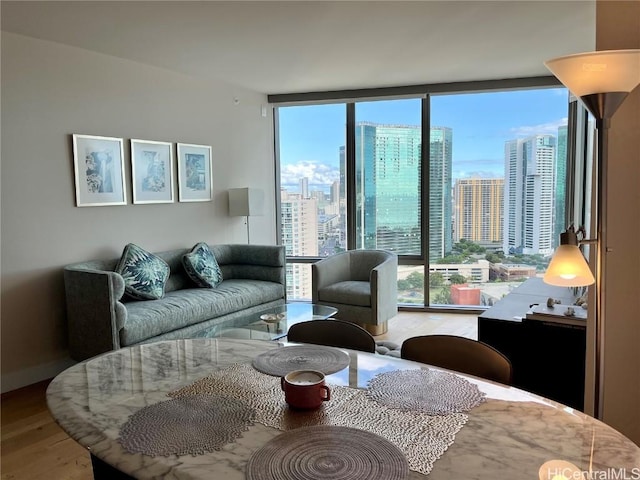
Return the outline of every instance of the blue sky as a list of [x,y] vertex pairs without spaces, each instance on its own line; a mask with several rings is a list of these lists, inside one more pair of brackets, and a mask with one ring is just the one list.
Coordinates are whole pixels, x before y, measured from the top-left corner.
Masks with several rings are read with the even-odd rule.
[[[550,133],[556,135],[558,126],[566,124],[567,110],[567,91],[561,88],[504,92],[431,96],[432,125],[453,128],[453,178],[478,176],[489,177],[503,177],[504,145],[505,141],[530,135]],[[299,177],[308,176],[311,184],[329,184],[338,177],[339,147],[345,144],[345,124],[346,108],[344,104],[280,107],[280,151],[282,184],[297,184]],[[356,121],[370,121],[376,123],[414,125],[420,125],[420,98],[388,101],[362,102],[356,104]]]

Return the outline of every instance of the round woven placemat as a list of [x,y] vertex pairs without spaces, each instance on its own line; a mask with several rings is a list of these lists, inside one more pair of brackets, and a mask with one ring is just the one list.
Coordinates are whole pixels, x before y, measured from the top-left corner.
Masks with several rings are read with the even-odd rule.
[[235,440],[252,424],[255,418],[255,411],[242,402],[228,397],[209,395],[192,395],[147,406],[132,415],[121,429],[119,441],[128,453],[140,453],[151,456],[164,455],[195,455],[222,449],[224,445]]
[[313,480],[317,479],[330,480],[401,480],[407,477],[409,470],[408,463],[401,451],[384,438],[369,432],[353,428],[332,426],[315,426],[295,429],[275,437],[251,456],[247,464],[246,475],[247,480]]
[[485,401],[485,394],[479,390],[477,386],[454,374],[432,370],[419,369],[417,370],[393,371],[377,374],[369,383],[367,390],[367,396],[377,402],[390,408],[406,411],[414,411],[426,413],[432,415],[440,415],[465,412]]
[[255,357],[252,362],[253,367],[257,370],[268,375],[279,376],[283,376],[292,371],[297,370],[317,370],[322,372],[327,375],[337,372],[347,367],[350,361],[348,354],[341,350],[331,347],[323,346],[303,345],[305,346],[293,346],[274,349],[263,353]]

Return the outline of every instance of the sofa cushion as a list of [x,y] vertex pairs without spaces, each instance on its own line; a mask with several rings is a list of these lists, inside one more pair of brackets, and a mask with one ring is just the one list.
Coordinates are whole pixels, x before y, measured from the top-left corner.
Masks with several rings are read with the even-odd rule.
[[206,243],[198,243],[191,251],[183,256],[182,261],[184,268],[188,275],[199,287],[206,288],[215,288],[223,279],[221,270],[215,257]]
[[162,334],[211,319],[284,298],[284,286],[278,283],[255,280],[231,279],[222,281],[215,289],[194,288],[168,292],[163,299],[143,302],[136,301],[127,303],[128,316],[124,326],[120,333],[121,343],[124,347]]
[[318,289],[318,300],[324,303],[337,303],[367,307],[371,306],[371,300],[370,283],[367,281],[343,281]]
[[159,299],[164,296],[164,292],[165,284],[169,276],[170,270],[168,265],[164,260],[153,254],[130,242],[124,249],[123,253],[114,270],[123,277],[125,286],[125,292],[133,298],[141,300],[150,300]]

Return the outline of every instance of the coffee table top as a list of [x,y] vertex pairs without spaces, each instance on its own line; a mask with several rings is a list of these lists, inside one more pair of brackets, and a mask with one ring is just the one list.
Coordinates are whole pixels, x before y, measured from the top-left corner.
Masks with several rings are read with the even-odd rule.
[[313,320],[325,320],[335,315],[338,311],[336,308],[328,306],[301,302],[293,302],[252,313],[249,322],[246,326],[233,328],[223,329],[218,336],[225,337],[270,340],[276,340],[285,337],[290,327],[295,324],[306,321]]

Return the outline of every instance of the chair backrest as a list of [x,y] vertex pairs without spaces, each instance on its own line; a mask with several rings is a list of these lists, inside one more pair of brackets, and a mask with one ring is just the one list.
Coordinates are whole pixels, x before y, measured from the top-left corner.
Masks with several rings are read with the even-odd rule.
[[409,338],[404,341],[401,348],[401,358],[420,362],[476,376],[509,385],[512,378],[512,365],[508,358],[492,347],[482,342],[462,337],[447,335],[428,335]]
[[313,320],[295,324],[289,328],[287,336],[288,341],[295,342],[317,344],[352,349],[373,353],[377,350],[375,340],[370,333],[361,327],[353,323],[334,319],[328,319],[326,320]]
[[352,280],[369,281],[372,270],[385,261],[396,256],[396,254],[383,250],[361,249],[363,250],[351,250],[347,251],[349,257],[351,277]]

